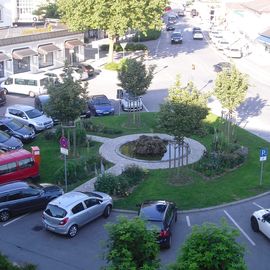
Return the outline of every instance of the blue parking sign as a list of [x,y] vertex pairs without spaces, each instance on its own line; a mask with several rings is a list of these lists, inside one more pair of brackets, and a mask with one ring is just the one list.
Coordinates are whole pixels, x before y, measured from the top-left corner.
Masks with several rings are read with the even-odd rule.
[[268,148],[261,148],[260,151],[260,161],[264,161],[267,160],[268,152]]

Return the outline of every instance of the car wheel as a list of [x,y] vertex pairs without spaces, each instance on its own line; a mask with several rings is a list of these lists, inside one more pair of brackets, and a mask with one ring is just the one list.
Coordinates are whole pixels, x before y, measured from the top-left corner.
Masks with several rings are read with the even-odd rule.
[[112,206],[111,205],[107,205],[103,213],[103,216],[106,218],[110,216],[112,210]]
[[36,130],[34,126],[30,124],[29,127],[33,129],[36,134]]
[[35,93],[31,91],[30,90],[29,95],[30,97],[34,98],[35,97]]
[[4,91],[5,96],[7,93],[8,95],[8,90],[6,88],[3,89]]
[[253,216],[251,218],[251,226],[253,231],[255,232],[259,232],[259,227],[257,219]]
[[1,222],[5,222],[10,219],[10,212],[6,210],[5,210],[1,212],[0,213],[0,220]]
[[124,112],[125,110],[125,108],[123,104],[122,103],[121,107]]
[[172,239],[172,235],[170,235],[167,243],[165,247],[167,249],[169,249],[171,247]]
[[72,238],[76,236],[78,231],[78,226],[77,225],[73,225],[69,228],[68,235],[71,239]]

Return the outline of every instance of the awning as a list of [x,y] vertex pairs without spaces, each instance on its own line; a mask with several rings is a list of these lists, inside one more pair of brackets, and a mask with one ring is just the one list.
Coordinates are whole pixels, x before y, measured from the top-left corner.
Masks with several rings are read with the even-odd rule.
[[260,42],[265,43],[270,45],[270,38],[268,37],[263,36],[259,36],[258,38],[257,36],[257,40]]
[[79,46],[84,46],[85,44],[81,41],[77,39],[73,39],[75,40],[69,40],[65,42],[65,48],[70,49],[74,49],[74,47]]
[[21,60],[25,57],[27,57],[37,55],[37,51],[36,53],[34,50],[27,48],[28,49],[24,49],[13,51],[12,56],[15,59]]
[[43,45],[38,47],[38,53],[41,54],[45,55],[52,52],[60,50],[60,48],[52,44],[47,44],[49,45]]
[[0,62],[7,60],[11,59],[10,58],[10,57],[3,53],[0,53]]

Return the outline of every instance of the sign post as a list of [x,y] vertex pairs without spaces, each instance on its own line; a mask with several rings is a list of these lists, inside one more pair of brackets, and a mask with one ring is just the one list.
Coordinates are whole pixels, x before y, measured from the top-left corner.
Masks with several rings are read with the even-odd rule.
[[262,185],[263,177],[263,167],[264,161],[268,160],[267,159],[268,153],[268,148],[261,148],[260,151],[260,159],[261,165],[260,180],[260,186]]
[[120,44],[123,50],[123,59],[125,55],[125,48],[127,44],[127,42],[120,42]]
[[68,154],[68,139],[63,136],[62,136],[59,141],[60,145],[60,151],[62,155],[63,153],[64,157],[64,174],[65,188],[66,193],[67,191],[67,163],[66,158]]

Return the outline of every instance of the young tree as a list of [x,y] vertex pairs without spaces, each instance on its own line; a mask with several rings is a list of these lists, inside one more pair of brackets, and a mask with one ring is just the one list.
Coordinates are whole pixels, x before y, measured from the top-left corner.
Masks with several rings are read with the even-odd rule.
[[214,91],[214,95],[218,98],[223,108],[228,109],[228,135],[227,133],[228,143],[230,140],[231,134],[231,122],[233,114],[238,106],[244,101],[247,92],[248,86],[247,76],[238,71],[235,66],[231,66],[233,67],[228,71],[226,70],[218,73],[215,83]]
[[243,270],[247,269],[244,259],[244,247],[238,243],[237,244],[236,237],[240,234],[237,230],[230,227],[223,221],[220,227],[214,224],[206,223],[201,226],[195,225],[192,229],[192,233],[191,233],[182,247],[176,262],[169,267],[170,270],[202,270],[200,269],[209,270]]
[[144,221],[138,217],[136,217],[130,220],[125,217],[120,217],[117,223],[106,224],[105,226],[109,234],[108,245],[107,244],[108,250],[106,254],[106,258],[110,265],[105,269],[114,270],[139,270],[137,269],[146,270],[155,270],[159,268],[159,261],[157,258],[159,251],[159,247],[156,241],[156,234],[146,229],[146,225]]
[[113,1],[103,0],[87,0],[83,1],[79,0],[58,0],[57,3],[60,14],[62,19],[68,26],[72,30],[100,29],[105,30],[109,37],[109,56],[108,61],[113,62],[113,46],[117,36],[122,36],[126,34],[129,29],[138,30],[144,32],[148,29],[161,29],[162,24],[161,17],[167,4],[167,0],[128,0],[130,1],[122,0]]
[[168,99],[165,103],[161,105],[159,115],[159,125],[163,128],[169,133],[175,136],[176,140],[182,144],[184,137],[188,137],[199,132],[202,126],[202,120],[205,119],[208,113],[207,100],[207,95],[200,93],[191,81],[186,87],[181,87],[180,78],[181,77],[177,76],[175,84],[169,91]]
[[40,17],[47,18],[53,18],[57,19],[61,18],[59,16],[58,8],[56,4],[57,3],[49,3],[46,5],[42,5],[38,7],[38,9],[33,12],[33,15],[42,16]]

